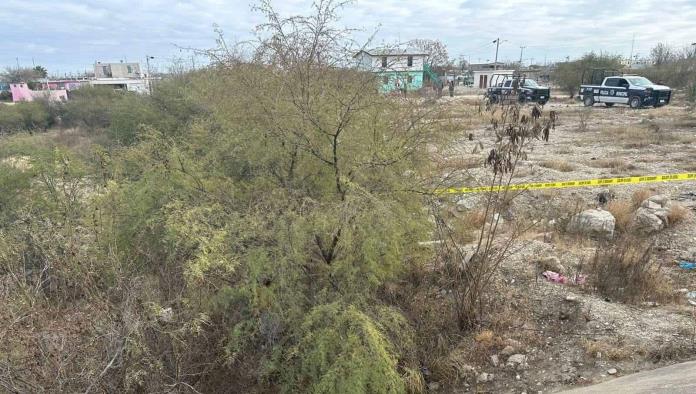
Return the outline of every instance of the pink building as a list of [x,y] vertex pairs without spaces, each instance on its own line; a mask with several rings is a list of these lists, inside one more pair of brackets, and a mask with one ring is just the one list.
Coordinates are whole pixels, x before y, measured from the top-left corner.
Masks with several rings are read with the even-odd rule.
[[53,90],[31,90],[26,83],[10,83],[10,90],[12,94],[13,102],[28,101],[32,101],[43,98],[53,101],[67,101],[67,90],[63,89]]

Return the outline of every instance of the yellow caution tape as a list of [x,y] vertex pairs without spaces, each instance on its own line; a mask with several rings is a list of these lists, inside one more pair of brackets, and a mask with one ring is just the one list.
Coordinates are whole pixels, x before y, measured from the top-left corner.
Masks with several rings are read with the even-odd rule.
[[535,190],[544,189],[567,188],[602,186],[632,184],[648,183],[670,181],[679,181],[696,180],[696,173],[682,173],[678,174],[667,174],[648,176],[640,176],[609,178],[602,178],[553,182],[529,183],[497,186],[463,187],[440,189],[436,190],[436,194],[458,194],[488,192],[495,192],[503,190]]

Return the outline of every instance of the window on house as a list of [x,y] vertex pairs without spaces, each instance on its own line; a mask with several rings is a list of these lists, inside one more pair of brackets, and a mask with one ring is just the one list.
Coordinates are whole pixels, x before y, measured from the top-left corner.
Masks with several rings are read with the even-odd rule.
[[407,59],[407,65],[408,67],[412,67],[413,65],[413,56],[408,56]]
[[407,78],[407,83],[412,83],[413,79],[413,76],[412,75],[408,75]]
[[127,66],[127,72],[128,74],[132,74],[133,72],[132,66],[128,65]]
[[382,79],[382,83],[385,85],[389,83],[389,78],[388,76],[384,76]]
[[381,60],[381,67],[386,68],[387,66],[387,57],[385,56],[383,56]]

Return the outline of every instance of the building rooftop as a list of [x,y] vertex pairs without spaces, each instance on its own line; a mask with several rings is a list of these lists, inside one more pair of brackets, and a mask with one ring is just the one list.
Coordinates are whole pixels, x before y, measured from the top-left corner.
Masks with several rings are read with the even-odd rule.
[[355,56],[362,52],[364,52],[372,56],[404,56],[408,55],[421,56],[427,56],[428,54],[422,51],[415,48],[409,47],[397,48],[399,47],[379,47],[375,48],[370,48],[361,50],[356,53]]

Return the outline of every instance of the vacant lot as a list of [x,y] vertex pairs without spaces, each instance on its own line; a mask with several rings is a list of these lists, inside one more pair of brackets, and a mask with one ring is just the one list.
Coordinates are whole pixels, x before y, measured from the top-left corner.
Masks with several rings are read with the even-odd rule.
[[[597,188],[583,188],[526,192],[516,195],[503,215],[505,231],[511,234],[525,224],[523,235],[514,240],[513,253],[502,263],[497,287],[507,301],[507,314],[491,335],[500,338],[513,338],[524,345],[514,350],[525,355],[528,366],[504,365],[504,346],[491,346],[485,357],[479,357],[476,383],[464,390],[503,392],[550,392],[574,385],[582,385],[692,357],[696,330],[693,307],[688,306],[686,292],[696,290],[696,273],[678,267],[677,262],[689,257],[696,240],[696,182],[672,182]],[[518,164],[513,183],[559,181],[609,177],[678,173],[696,171],[696,113],[678,99],[665,108],[633,110],[627,108],[596,106],[590,109],[569,100],[558,100],[545,106],[544,112],[555,111],[559,116],[548,142],[535,140],[528,148],[528,156]],[[491,146],[495,139],[494,126],[487,119],[496,117],[494,112],[484,114],[480,126],[462,118],[462,127],[471,127],[471,135],[440,154],[469,164],[453,177],[470,186],[484,184],[491,171],[482,165],[490,153],[476,146]],[[607,210],[615,216],[616,228],[613,239],[600,239],[566,232],[569,217],[590,207]],[[647,197],[660,194],[671,199],[670,223],[665,229],[649,234],[641,233],[632,226],[635,212]],[[455,220],[469,221],[472,212],[482,209],[485,199],[482,195],[448,196]],[[579,274],[588,276],[588,282],[582,285],[552,283],[540,275],[545,270],[560,271],[568,277]],[[453,114],[471,112],[473,97],[443,98]],[[631,258],[617,250],[641,250]],[[526,107],[520,112],[529,113],[532,108]]]

